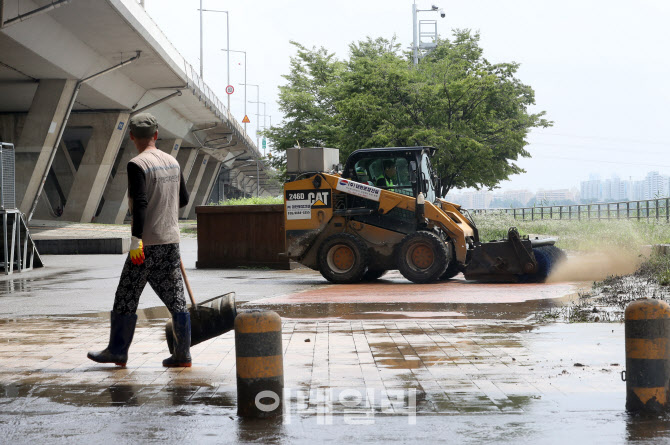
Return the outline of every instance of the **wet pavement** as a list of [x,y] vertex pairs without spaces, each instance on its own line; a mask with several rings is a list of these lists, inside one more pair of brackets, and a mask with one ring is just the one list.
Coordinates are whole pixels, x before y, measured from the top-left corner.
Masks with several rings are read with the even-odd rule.
[[515,321],[441,320],[356,320],[286,320],[282,323],[286,398],[284,418],[274,421],[246,422],[236,417],[234,340],[232,332],[193,347],[193,369],[162,369],[161,360],[168,355],[163,335],[164,319],[144,319],[139,324],[126,369],[87,361],[85,351],[105,345],[107,338],[107,321],[101,317],[37,317],[2,321],[0,341],[0,433],[10,443],[105,442],[174,443],[184,438],[199,443],[245,442],[286,443],[321,441],[394,441],[411,442],[422,439],[432,442],[448,434],[452,442],[551,443],[597,438],[604,443],[623,443],[631,440],[670,437],[666,420],[633,418],[624,413],[625,385],[621,380],[623,326],[619,324],[569,324],[543,325]]
[[[65,315],[103,312],[111,309],[116,288],[126,255],[43,255],[44,267],[24,274],[0,275],[0,317],[46,315]],[[288,294],[328,283],[319,274],[307,269],[300,269],[293,271],[277,271],[266,269],[239,269],[231,270],[195,269],[197,255],[197,239],[182,236],[181,253],[197,301],[203,301],[231,291],[236,291],[238,301],[246,301]],[[161,301],[148,285],[140,301],[140,308],[145,309],[162,305]]]
[[182,251],[198,301],[235,290],[241,308],[277,309],[283,319],[285,402],[283,418],[252,422],[237,417],[234,337],[230,333],[192,347],[194,368],[166,369],[160,363],[168,354],[163,329],[168,314],[148,287],[140,302],[140,318],[126,369],[93,363],[86,358],[86,351],[104,348],[108,338],[108,313],[124,256],[46,257],[47,269],[0,280],[0,434],[3,443],[282,443],[349,442],[556,443],[595,441],[606,443],[657,443],[670,440],[670,421],[663,418],[639,418],[625,413],[625,385],[620,376],[625,361],[622,323],[546,323],[537,313],[575,301],[580,283],[501,285],[469,283],[460,280],[432,285],[411,285],[395,272],[376,283],[342,286],[329,284],[313,271],[225,270],[194,270],[195,240],[184,239]]

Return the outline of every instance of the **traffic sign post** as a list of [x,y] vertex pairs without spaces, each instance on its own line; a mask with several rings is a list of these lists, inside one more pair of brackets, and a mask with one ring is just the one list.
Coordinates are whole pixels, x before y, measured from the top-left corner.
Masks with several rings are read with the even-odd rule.
[[229,93],[229,95],[234,93],[234,87],[232,85],[228,85],[225,90],[228,95]]
[[262,147],[264,151],[266,148],[266,140],[264,137],[262,140]]

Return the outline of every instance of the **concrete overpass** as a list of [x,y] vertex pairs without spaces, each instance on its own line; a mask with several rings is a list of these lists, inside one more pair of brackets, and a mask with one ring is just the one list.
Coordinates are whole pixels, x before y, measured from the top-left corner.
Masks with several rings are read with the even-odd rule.
[[178,52],[136,0],[0,0],[0,141],[13,143],[16,147],[17,204],[21,211],[37,218],[84,222],[122,223],[127,213],[127,181],[125,165],[136,152],[127,135],[127,121],[132,114],[145,109],[156,116],[160,122],[158,147],[176,157],[182,168],[192,199],[180,216],[194,218],[195,206],[206,203],[214,190],[221,196],[221,183],[227,182],[223,191],[227,196],[274,195],[280,193],[280,186],[271,180],[271,171],[263,162],[258,148],[222,103]]

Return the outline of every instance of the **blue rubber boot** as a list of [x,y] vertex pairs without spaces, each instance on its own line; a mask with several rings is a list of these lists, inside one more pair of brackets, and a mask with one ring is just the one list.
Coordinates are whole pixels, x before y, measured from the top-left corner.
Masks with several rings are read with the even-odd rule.
[[163,367],[191,367],[191,357],[190,353],[191,335],[191,320],[190,315],[187,311],[182,313],[175,313],[172,318],[173,326],[174,352],[171,357],[163,361]]
[[137,318],[137,314],[124,315],[112,311],[110,318],[111,326],[109,343],[106,349],[98,352],[88,352],[87,357],[92,360],[99,363],[113,363],[119,366],[125,366],[128,358],[128,350],[131,344],[134,334]]

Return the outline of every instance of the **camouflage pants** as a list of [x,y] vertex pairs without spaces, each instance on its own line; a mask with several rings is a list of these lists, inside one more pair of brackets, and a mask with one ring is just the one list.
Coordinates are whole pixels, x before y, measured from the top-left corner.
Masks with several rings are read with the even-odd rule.
[[134,314],[137,310],[141,294],[147,281],[172,314],[187,311],[181,272],[180,267],[180,257],[179,244],[144,246],[145,262],[140,265],[133,265],[128,254],[116,292],[113,310],[121,314]]

